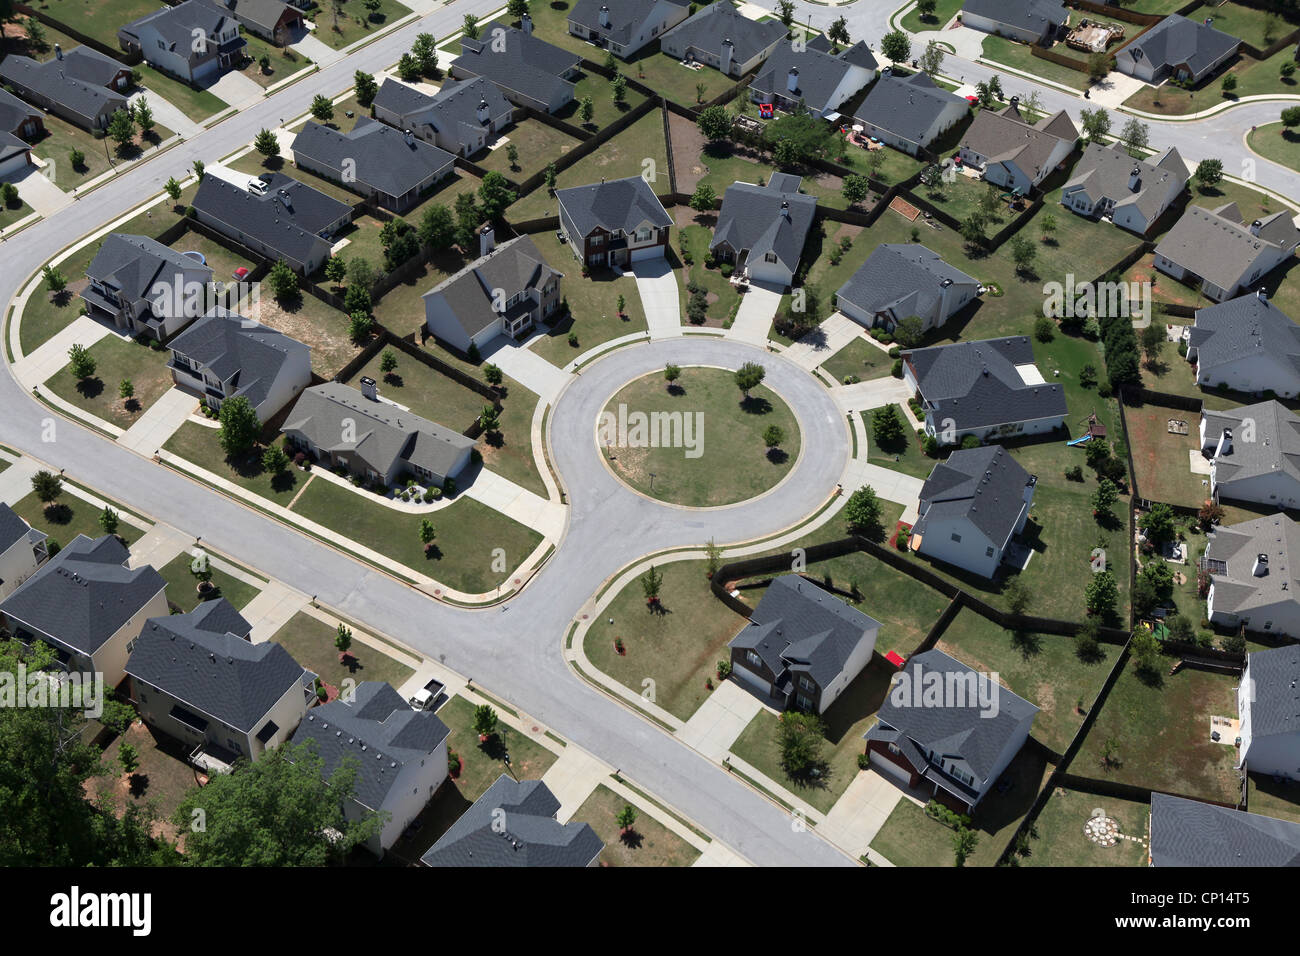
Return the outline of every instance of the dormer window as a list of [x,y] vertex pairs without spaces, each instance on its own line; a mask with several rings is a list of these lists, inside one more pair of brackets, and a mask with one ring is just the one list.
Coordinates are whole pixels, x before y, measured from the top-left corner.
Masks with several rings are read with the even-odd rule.
[[748,663],[756,667],[762,667],[762,658],[755,650],[748,650],[746,658]]
[[651,238],[652,232],[649,227],[644,227],[636,229],[635,233],[635,240],[639,242],[647,241]]

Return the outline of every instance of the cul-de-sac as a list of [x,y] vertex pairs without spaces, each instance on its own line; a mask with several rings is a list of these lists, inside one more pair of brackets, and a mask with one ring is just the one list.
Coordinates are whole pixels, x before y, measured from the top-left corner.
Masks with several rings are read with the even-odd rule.
[[1268,867],[1300,859],[1300,0],[497,0],[0,0],[0,864],[73,867]]

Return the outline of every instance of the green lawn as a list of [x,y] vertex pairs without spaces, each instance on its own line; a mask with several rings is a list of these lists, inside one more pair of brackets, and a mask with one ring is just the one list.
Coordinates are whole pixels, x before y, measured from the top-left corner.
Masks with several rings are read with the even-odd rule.
[[423,295],[434,287],[452,276],[466,264],[467,260],[454,248],[436,253],[421,271],[391,289],[375,304],[374,313],[377,322],[400,337],[424,327],[425,317]]
[[282,506],[287,506],[306,484],[316,476],[292,467],[277,477],[264,470],[261,463],[262,448],[256,449],[248,455],[236,460],[227,460],[218,440],[218,430],[187,420],[164,444],[164,449],[243,488]]
[[842,383],[850,376],[855,376],[862,381],[878,378],[890,374],[894,360],[889,357],[887,352],[869,342],[866,334],[862,333],[823,362],[820,367],[836,381]]
[[[10,505],[13,511],[35,528],[45,532],[53,539],[65,546],[80,534],[99,539],[104,534],[98,520],[102,512],[79,497],[73,495],[65,489],[61,496],[52,505],[44,506],[31,492]],[[123,520],[119,524],[117,534],[130,545],[145,534]]]
[[[449,756],[454,753],[460,757],[463,768],[455,783],[457,790],[471,802],[477,799],[502,775],[512,775],[521,780],[540,779],[557,758],[554,753],[502,722],[498,723],[497,740],[482,745],[473,729],[474,704],[461,697],[452,697],[438,710],[437,716],[452,730],[447,742]],[[508,767],[502,758],[507,752],[510,758]]]
[[1252,150],[1265,158],[1292,169],[1300,169],[1300,136],[1284,128],[1280,122],[1266,125],[1252,131],[1247,135],[1247,143]]
[[[515,181],[521,181],[542,170],[550,162],[574,148],[580,141],[536,119],[523,119],[506,130],[503,137],[504,143],[473,157],[473,161],[484,168],[496,171]],[[518,151],[517,167],[512,167],[508,158],[508,149],[512,144]]]
[[923,19],[915,7],[910,11],[899,21],[902,28],[911,33],[917,33],[942,29],[956,14],[962,8],[963,0],[938,0],[934,13]]
[[386,376],[380,369],[383,351],[370,360],[357,374],[354,380],[367,376],[379,383],[381,394],[388,400],[408,408],[416,414],[457,431],[462,431],[476,420],[489,400],[482,395],[458,383],[448,376],[392,348],[398,363],[396,370]]
[[[78,382],[67,365],[48,380],[47,387],[63,399],[92,414],[125,429],[135,423],[148,408],[173,386],[171,376],[166,366],[168,352],[154,350],[147,345],[110,334],[88,348],[96,363],[96,372],[88,378]],[[128,402],[120,397],[119,386],[123,380],[130,380],[134,386],[134,397]]]
[[282,646],[298,663],[314,672],[325,682],[339,688],[348,679],[358,683],[362,681],[383,681],[398,689],[414,672],[411,668],[386,654],[354,639],[350,648],[351,662],[347,665],[341,664],[335,642],[337,635],[336,629],[303,611],[299,611],[273,635],[273,640]]
[[196,89],[157,70],[145,63],[141,63],[134,68],[142,74],[142,85],[146,90],[167,100],[197,122],[202,123],[210,117],[227,109],[229,104],[208,90]]
[[1300,787],[1293,782],[1284,781],[1280,784],[1274,782],[1272,778],[1259,774],[1253,774],[1248,776],[1248,807],[1250,812],[1300,823]]
[[865,429],[868,460],[872,463],[923,479],[928,478],[938,460],[926,456],[915,433],[907,419],[902,405],[895,405],[896,412],[904,427],[903,441],[883,445],[876,443],[872,429],[873,411],[862,411],[860,415]]
[[[158,570],[166,582],[168,600],[186,612],[194,610],[202,603],[196,589],[198,581],[191,572],[191,565],[194,559],[191,553],[186,551]],[[245,582],[213,566],[211,582],[217,589],[208,599],[223,598],[238,610],[242,609],[259,594],[261,589]]]
[[17,201],[11,204],[0,204],[0,229],[6,228],[30,216],[34,211],[20,196]]
[[377,9],[373,11],[364,6],[360,0],[344,0],[338,4],[344,13],[336,18],[333,4],[320,4],[312,15],[316,26],[315,34],[316,38],[337,50],[356,42],[383,29],[392,23],[408,15],[412,10],[396,0],[380,0]]
[[54,19],[98,40],[114,49],[118,49],[117,32],[120,27],[158,9],[157,5],[149,0],[44,0],[39,5],[40,9]]
[[[312,65],[312,61],[307,57],[287,47],[281,48],[245,30],[243,34],[247,44],[244,50],[247,59],[241,72],[264,88],[268,87],[289,77]],[[260,62],[263,57],[269,58],[269,71],[264,70]]]
[[[918,184],[913,190],[918,197],[925,199],[960,222],[964,221],[980,209],[980,203],[989,192],[1001,197],[1005,190],[963,174],[958,174],[952,183],[940,183],[942,191],[938,192]],[[1018,213],[1010,208],[1007,202],[1000,200],[986,214],[985,237],[993,237]]]
[[[1147,845],[1150,811],[1150,803],[1057,788],[1034,823],[1029,842],[1029,855],[1021,857],[1021,865],[1047,867],[1147,866],[1148,862]],[[1097,809],[1118,822],[1120,834],[1137,838],[1136,840],[1120,839],[1112,846],[1104,848],[1086,837],[1084,827]]]
[[[157,832],[170,840],[177,840],[178,830],[171,818],[184,798],[198,786],[196,769],[187,761],[189,748],[153,730],[141,720],[135,720],[124,734],[114,737],[104,750],[101,759],[106,775],[89,779],[87,786],[89,793],[99,797],[105,797],[117,813],[129,805],[140,807],[151,806],[157,814]],[[135,750],[139,764],[130,778],[122,772],[119,757],[121,746],[128,742]]]
[[[696,214],[692,211],[679,209],[678,240],[683,262],[688,253],[694,262],[689,266],[683,265],[681,279],[679,283],[680,313],[683,323],[687,322],[688,285],[694,283],[704,288],[708,302],[706,326],[721,327],[732,319],[741,302],[741,295],[716,266],[710,269],[705,264],[712,238],[712,228],[716,221],[715,214]],[[682,219],[689,223],[683,226]]]
[[[624,102],[620,105],[613,101],[612,80],[599,74],[580,71],[573,80],[575,87],[572,102],[555,113],[556,118],[595,133],[644,101],[646,97],[631,88],[626,89]],[[592,99],[593,113],[592,118],[588,123],[583,122],[580,115],[581,103],[587,96]],[[620,71],[635,77],[635,72],[620,64]],[[539,156],[541,169],[549,159],[554,156]],[[603,61],[603,54],[599,54],[598,58]]]
[[[1209,109],[1225,101],[1235,101],[1247,96],[1293,94],[1298,90],[1296,77],[1284,78],[1280,72],[1282,65],[1294,58],[1294,47],[1287,47],[1265,60],[1257,60],[1247,55],[1238,55],[1231,60],[1229,68],[1220,70],[1190,89],[1184,89],[1169,82],[1157,87],[1143,86],[1123,102],[1126,107],[1163,115],[1178,116]],[[1236,76],[1238,86],[1230,93],[1224,94],[1221,81],[1228,75]],[[1218,13],[1216,8],[1214,29],[1219,29]]]
[[599,865],[612,867],[639,866],[657,867],[690,866],[701,854],[697,849],[642,810],[637,809],[637,819],[629,832],[623,833],[617,822],[617,816],[628,804],[624,799],[604,785],[599,785],[572,817],[572,821],[588,823],[606,846],[598,857]]
[[[323,480],[313,482],[294,503],[294,512],[332,529],[345,537],[432,578],[446,586],[472,594],[482,593],[510,583],[510,575],[541,541],[542,535],[474,500],[464,497],[431,517],[438,533],[433,550],[426,552],[418,536],[421,518],[399,512],[376,501],[367,501],[364,493]],[[499,548],[504,554],[504,571],[493,570]]]
[[[1029,45],[998,36],[990,35],[983,39],[982,56],[989,60],[1037,77],[1079,90],[1087,89],[1090,84],[1087,73],[1075,70],[1033,55]],[[1055,51],[1068,56],[1073,54],[1063,43],[1058,43]],[[1014,85],[1015,79],[1009,78]]]
[[[100,138],[56,116],[46,113],[43,118],[46,135],[33,144],[33,153],[44,160],[52,161],[53,168],[46,167],[45,174],[60,188],[68,191],[94,179],[111,168],[119,160],[114,153],[114,142],[106,137]],[[74,149],[81,151],[85,160],[79,165],[74,167],[70,155]]]
[[1294,30],[1297,24],[1288,22],[1263,10],[1252,8],[1229,0],[1206,11],[1201,15],[1213,17],[1213,28],[1243,40],[1248,44],[1262,50]]
[[[788,475],[799,455],[800,439],[797,419],[778,395],[762,385],[751,391],[749,399],[743,401],[732,372],[710,368],[686,367],[671,392],[659,371],[637,379],[618,392],[604,409],[614,422],[638,412],[653,417],[658,413],[681,414],[677,432],[638,439],[630,424],[626,436],[611,427],[605,452],[609,465],[624,482],[657,500],[695,507],[714,507],[744,501],[764,493]],[[769,451],[764,443],[764,431],[773,425],[781,429],[785,438],[777,451]],[[690,426],[695,445],[684,443],[682,429]]]

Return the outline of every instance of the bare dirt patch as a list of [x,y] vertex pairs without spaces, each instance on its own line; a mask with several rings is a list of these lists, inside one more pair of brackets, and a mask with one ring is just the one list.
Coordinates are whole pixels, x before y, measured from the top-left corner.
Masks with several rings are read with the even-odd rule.
[[672,142],[672,150],[674,173],[679,192],[693,193],[699,182],[708,172],[702,158],[704,148],[708,141],[700,131],[697,125],[684,117],[669,111],[669,129]]
[[[261,299],[259,322],[311,346],[312,354],[312,369],[326,379],[331,378],[362,350],[350,341],[347,318],[305,293],[300,301],[287,307],[269,296]],[[338,320],[334,322],[325,319],[326,313]]]

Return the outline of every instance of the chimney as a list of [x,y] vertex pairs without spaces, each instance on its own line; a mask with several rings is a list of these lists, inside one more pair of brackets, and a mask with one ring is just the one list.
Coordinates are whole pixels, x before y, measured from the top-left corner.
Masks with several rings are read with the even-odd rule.
[[1135,192],[1139,189],[1141,172],[1140,167],[1134,166],[1131,172],[1129,180],[1128,187],[1130,190]]
[[486,99],[481,99],[477,111],[477,118],[480,123],[487,123],[490,119],[490,109]]
[[533,25],[530,14],[526,11],[521,15],[521,28],[523,33],[527,35],[531,35],[533,31]]
[[1268,298],[1267,290],[1261,287],[1257,292],[1257,298],[1261,301],[1267,302]]
[[789,209],[789,201],[783,200],[781,207],[781,217],[790,222],[791,217]]
[[494,230],[490,223],[484,224],[479,233],[480,243],[480,257],[485,257],[493,251],[495,246],[494,239]]
[[610,24],[609,7],[603,3],[599,11],[599,20],[601,27],[608,28]]
[[407,146],[414,146],[415,142],[415,137],[413,131],[408,128],[403,130],[404,143],[405,142]]
[[1225,428],[1221,435],[1215,451],[1215,459],[1222,455],[1230,455],[1232,452],[1232,432],[1230,428]]
[[1250,224],[1250,231],[1252,235],[1258,237],[1262,226],[1262,220],[1256,219]]
[[1255,560],[1252,571],[1253,576],[1258,577],[1266,576],[1268,572],[1268,556],[1264,553],[1258,553]]
[[360,391],[364,397],[373,401],[377,401],[378,397],[377,382],[369,376],[365,376],[360,379]]
[[721,62],[720,69],[725,75],[730,75],[732,66],[732,61],[734,53],[734,46],[732,38],[728,37],[724,39],[721,50]]
[[60,44],[56,43],[54,47],[55,56],[57,60],[63,60],[63,52],[61,48]]
[[789,92],[794,93],[798,92],[799,73],[797,68],[792,66],[789,70],[787,80],[787,88]]

